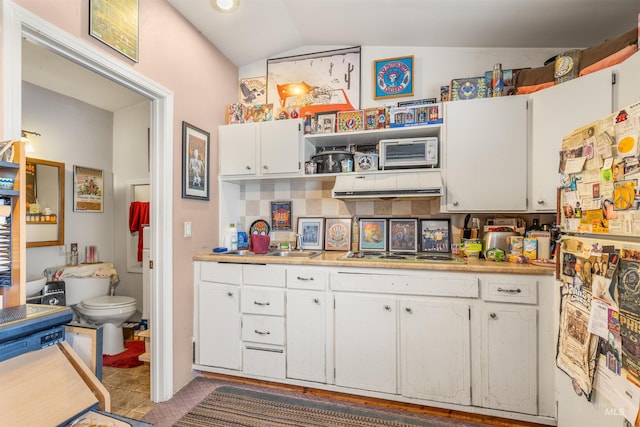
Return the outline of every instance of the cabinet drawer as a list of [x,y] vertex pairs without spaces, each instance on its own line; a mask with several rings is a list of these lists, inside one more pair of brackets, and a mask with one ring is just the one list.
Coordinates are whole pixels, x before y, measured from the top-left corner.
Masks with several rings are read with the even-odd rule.
[[537,279],[534,277],[516,277],[507,275],[505,276],[491,276],[482,278],[483,286],[483,298],[485,301],[508,302],[526,304],[537,304]]
[[243,315],[242,339],[245,343],[248,342],[268,344],[279,345],[284,345],[285,338],[284,317],[276,317],[253,315]]
[[256,345],[252,344],[245,344],[243,347],[243,371],[248,374],[274,378],[284,379],[286,371],[286,359],[283,347],[260,344]]
[[287,288],[298,289],[323,290],[326,289],[326,271],[322,270],[307,268],[288,268],[286,274]]
[[263,286],[285,287],[285,268],[281,265],[244,265],[244,284]]
[[282,316],[284,315],[285,299],[285,291],[280,289],[257,287],[243,287],[241,298],[241,312],[247,314],[256,314]]
[[231,284],[242,284],[242,264],[231,264],[211,262],[200,262],[200,280],[204,281]]
[[478,298],[479,294],[478,276],[463,274],[438,274],[428,273],[412,275],[408,274],[372,274],[344,272],[330,274],[331,289],[339,291],[350,291],[386,293],[409,295],[442,296],[455,297]]

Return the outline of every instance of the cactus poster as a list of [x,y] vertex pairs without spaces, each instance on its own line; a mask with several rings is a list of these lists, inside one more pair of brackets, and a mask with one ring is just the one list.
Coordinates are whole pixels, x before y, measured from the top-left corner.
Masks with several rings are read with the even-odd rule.
[[308,115],[314,116],[319,113],[356,110],[360,108],[360,50],[360,46],[342,49],[273,59],[267,59],[267,102],[274,104],[274,116],[290,118],[304,117]]

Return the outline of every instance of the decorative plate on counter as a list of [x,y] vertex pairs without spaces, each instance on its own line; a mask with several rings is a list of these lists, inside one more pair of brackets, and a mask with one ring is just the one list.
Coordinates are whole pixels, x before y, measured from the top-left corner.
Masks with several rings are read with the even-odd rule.
[[270,227],[268,223],[266,221],[262,220],[257,220],[252,223],[252,224],[250,228],[250,234],[255,234],[268,235],[270,231]]

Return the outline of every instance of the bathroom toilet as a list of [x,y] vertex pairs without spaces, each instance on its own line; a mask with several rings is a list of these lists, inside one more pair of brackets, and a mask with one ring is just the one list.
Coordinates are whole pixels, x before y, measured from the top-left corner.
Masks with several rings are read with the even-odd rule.
[[65,277],[65,293],[67,306],[72,306],[80,317],[79,321],[85,321],[92,324],[103,325],[103,354],[112,355],[125,351],[122,324],[136,312],[136,299],[125,296],[110,296],[111,277]]

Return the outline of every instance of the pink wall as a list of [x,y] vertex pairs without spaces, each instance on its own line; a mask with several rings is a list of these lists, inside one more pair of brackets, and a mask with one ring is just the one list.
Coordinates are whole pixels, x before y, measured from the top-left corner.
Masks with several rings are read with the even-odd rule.
[[[238,69],[183,18],[173,7],[163,0],[139,0],[139,62],[135,63],[88,35],[89,1],[82,0],[15,0],[18,4],[63,30],[121,61],[143,75],[172,91],[174,95],[174,129],[173,194],[168,196],[174,200],[173,258],[174,374],[174,392],[191,380],[193,317],[193,278],[192,255],[205,251],[210,251],[213,244],[218,241],[218,200],[216,191],[218,170],[217,159],[217,130],[219,125],[224,123],[224,105],[237,101],[237,89]],[[181,138],[182,120],[211,133],[210,202],[181,199]],[[183,238],[183,221],[192,221],[193,238]]]

